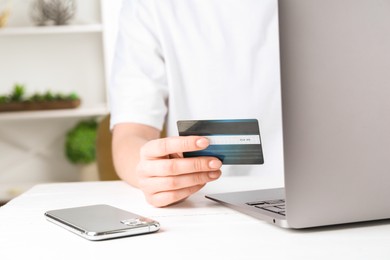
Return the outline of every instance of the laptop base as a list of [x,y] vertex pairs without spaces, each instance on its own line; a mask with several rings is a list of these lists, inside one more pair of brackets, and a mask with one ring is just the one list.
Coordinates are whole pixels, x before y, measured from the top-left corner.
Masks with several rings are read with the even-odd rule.
[[223,205],[250,216],[276,225],[285,228],[289,228],[287,221],[285,216],[256,206],[263,202],[272,201],[279,201],[284,200],[284,188],[275,188],[277,189],[256,190],[248,191],[232,192],[206,195],[205,197],[212,200],[222,204]]

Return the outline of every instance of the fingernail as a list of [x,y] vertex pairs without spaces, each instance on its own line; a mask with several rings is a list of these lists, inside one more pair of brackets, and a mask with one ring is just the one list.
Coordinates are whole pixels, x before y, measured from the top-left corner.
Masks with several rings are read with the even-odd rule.
[[209,144],[209,143],[208,139],[204,138],[201,138],[196,141],[196,145],[200,148],[206,148]]
[[209,167],[214,169],[218,169],[222,166],[222,162],[218,160],[213,160],[209,162]]
[[208,176],[213,179],[219,178],[220,174],[219,172],[210,172],[209,171]]

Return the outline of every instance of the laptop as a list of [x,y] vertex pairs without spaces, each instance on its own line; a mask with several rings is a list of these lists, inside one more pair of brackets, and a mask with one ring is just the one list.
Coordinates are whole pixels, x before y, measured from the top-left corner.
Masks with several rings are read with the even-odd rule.
[[252,216],[283,227],[296,229],[377,220],[390,218],[390,22],[390,1],[380,0],[279,0],[279,17],[283,130],[284,148],[284,168],[285,187],[276,189],[247,191],[207,195],[206,197]]

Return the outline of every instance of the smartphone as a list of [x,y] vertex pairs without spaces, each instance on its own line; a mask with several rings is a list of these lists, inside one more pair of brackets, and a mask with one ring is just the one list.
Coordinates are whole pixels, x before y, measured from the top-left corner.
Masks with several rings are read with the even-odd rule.
[[103,240],[122,237],[151,233],[158,231],[160,227],[159,222],[109,205],[100,204],[98,205],[94,205],[70,208],[60,209],[48,211],[44,214],[47,219],[48,220],[72,232],[89,240]]

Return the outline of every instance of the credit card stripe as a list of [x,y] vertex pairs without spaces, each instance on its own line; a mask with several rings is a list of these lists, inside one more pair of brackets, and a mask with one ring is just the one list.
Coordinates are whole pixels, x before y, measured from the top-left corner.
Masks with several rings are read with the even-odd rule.
[[264,162],[263,155],[261,151],[261,145],[210,145],[207,149],[198,151],[188,152],[183,153],[186,157],[210,156],[219,158],[224,164],[263,164]]
[[183,136],[194,135],[203,135],[201,136],[213,135],[260,135],[259,128],[257,119],[243,119],[241,120],[182,120],[177,122],[179,133],[179,135]]
[[209,139],[210,143],[210,145],[235,145],[256,144],[260,144],[260,136],[258,135],[213,135],[209,136],[204,136]]

